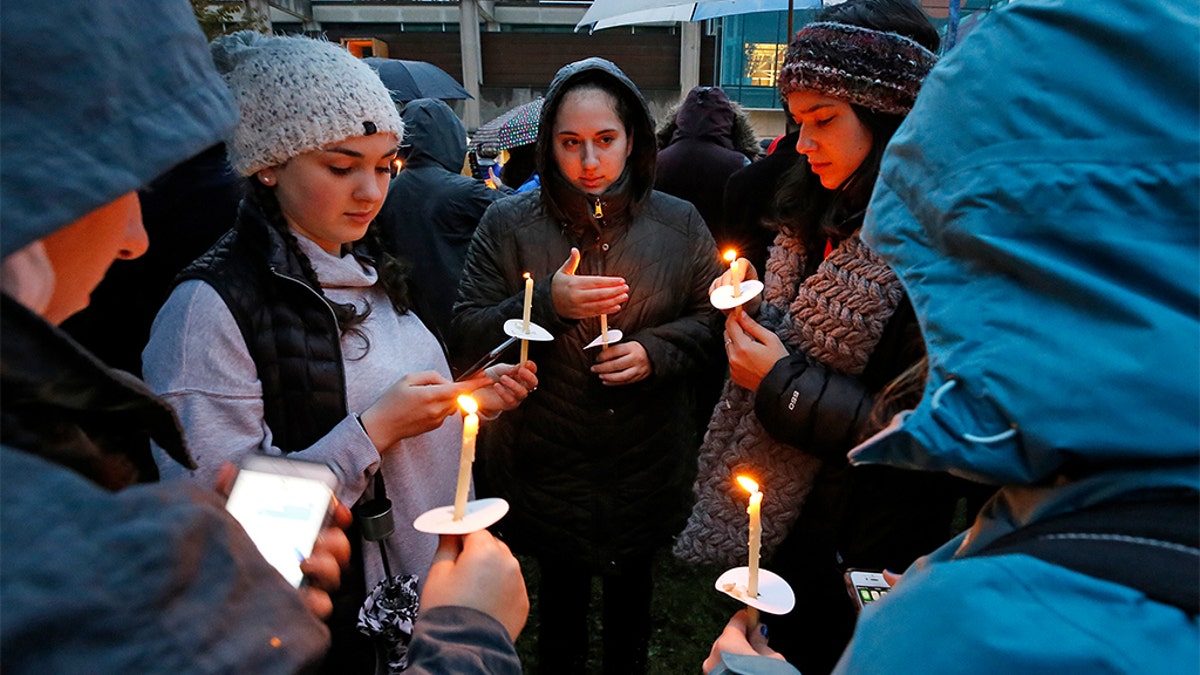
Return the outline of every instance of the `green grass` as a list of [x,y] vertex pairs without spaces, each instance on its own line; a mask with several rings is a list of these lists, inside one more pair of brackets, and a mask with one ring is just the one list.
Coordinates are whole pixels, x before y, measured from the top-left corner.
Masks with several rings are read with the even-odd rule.
[[[741,607],[737,602],[714,589],[714,582],[725,569],[711,566],[695,566],[679,561],[665,548],[654,559],[654,596],[652,600],[652,632],[649,649],[649,675],[693,674],[698,672],[714,641],[728,620]],[[532,558],[518,555],[529,591],[531,607],[529,622],[515,644],[526,674],[540,674],[537,661],[537,607],[538,565]],[[589,614],[590,642],[588,671],[584,675],[601,674],[600,613],[599,606],[600,582],[597,578],[593,581],[591,610]],[[543,675],[578,675],[572,674],[546,673]]]

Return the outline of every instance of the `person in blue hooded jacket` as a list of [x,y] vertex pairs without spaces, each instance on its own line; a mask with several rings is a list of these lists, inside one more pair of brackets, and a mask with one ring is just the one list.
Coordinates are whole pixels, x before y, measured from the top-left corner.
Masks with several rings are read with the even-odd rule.
[[[883,673],[1090,673],[1103,672],[1194,673],[1200,670],[1200,635],[1195,606],[1200,428],[1200,112],[1200,12],[1192,1],[1066,3],[1032,0],[1013,3],[994,12],[932,71],[907,122],[892,138],[864,227],[864,239],[896,269],[908,290],[927,344],[929,365],[921,403],[850,454],[851,461],[944,471],[1002,485],[966,533],[913,564],[891,592],[864,612],[836,671]],[[1141,560],[1122,581],[1051,562],[1029,552],[995,552],[1000,539],[1024,528],[1047,527],[1085,512],[1128,513],[1169,503],[1182,505],[1183,524],[1160,523],[1180,537],[1129,537],[1118,526],[1049,536],[1107,559],[1134,549]],[[762,639],[745,640],[744,615],[731,622],[705,663],[705,672],[783,673]],[[1175,591],[1159,595],[1147,585],[1159,576],[1180,578]],[[1164,550],[1180,562],[1155,566]]]
[[[349,541],[337,527],[326,528],[303,568],[311,583],[299,592],[268,564],[213,490],[178,483],[162,484],[146,438],[151,436],[177,464],[195,466],[170,405],[126,372],[110,369],[58,328],[62,321],[85,306],[112,261],[135,259],[148,247],[136,190],[229,134],[238,119],[231,95],[216,72],[192,11],[183,0],[130,0],[101,3],[65,0],[53,3],[7,2],[0,9],[0,103],[5,119],[0,135],[0,185],[5,193],[0,214],[0,511],[0,670],[6,673],[294,673],[315,665],[329,646],[329,631],[317,618],[330,612],[330,596],[349,557]],[[423,614],[415,629],[409,672],[520,672],[512,640],[523,624],[528,606],[518,563],[501,541],[479,532],[440,540],[422,599]]]

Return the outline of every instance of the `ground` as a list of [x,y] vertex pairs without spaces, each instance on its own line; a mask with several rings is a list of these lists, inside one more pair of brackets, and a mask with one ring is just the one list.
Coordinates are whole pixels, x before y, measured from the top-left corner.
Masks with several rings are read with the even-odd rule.
[[[679,561],[664,548],[654,559],[655,592],[652,608],[652,632],[649,651],[649,675],[677,675],[697,673],[713,642],[728,620],[741,606],[733,600],[714,589],[714,582],[725,569],[713,566],[697,566]],[[531,558],[518,556],[525,574],[532,607],[528,624],[516,644],[525,672],[534,675],[541,673],[537,664],[537,563]],[[587,675],[601,673],[600,622],[599,613],[599,581],[593,583],[593,610],[589,615],[591,642],[589,669]],[[546,673],[542,675],[576,675]]]

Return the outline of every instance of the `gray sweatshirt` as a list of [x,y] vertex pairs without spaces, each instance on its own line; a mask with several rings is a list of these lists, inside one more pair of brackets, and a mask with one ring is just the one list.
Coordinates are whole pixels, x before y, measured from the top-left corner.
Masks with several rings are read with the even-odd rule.
[[[189,473],[156,446],[155,454],[164,480],[189,477],[211,487],[223,461],[236,463],[254,450],[281,455],[264,420],[262,385],[236,321],[216,290],[203,281],[189,280],[177,286],[157,316],[143,357],[145,381],[177,410],[198,470]],[[461,416],[451,415],[438,429],[403,440],[383,452],[382,468],[380,455],[353,415],[349,415],[320,440],[291,456],[330,464],[343,480],[338,498],[349,506],[373,492],[372,475],[382,469],[397,528],[387,544],[391,572],[427,575],[438,537],[413,530],[412,521],[428,509],[453,504],[462,426]],[[362,338],[349,333],[341,338],[350,413],[362,412],[396,381],[408,373],[433,370],[450,379],[449,369],[439,343],[412,312],[399,316],[376,281],[377,273],[351,256],[337,258],[298,234],[299,245],[311,261],[327,297],[340,303],[371,304],[372,313],[360,327],[371,343],[368,350]],[[384,576],[377,545],[363,546],[368,588]]]

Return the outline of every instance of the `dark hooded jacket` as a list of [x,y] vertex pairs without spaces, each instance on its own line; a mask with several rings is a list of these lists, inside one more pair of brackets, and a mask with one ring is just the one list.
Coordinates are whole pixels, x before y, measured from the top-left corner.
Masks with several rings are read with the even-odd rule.
[[[530,357],[539,367],[540,388],[517,409],[483,425],[479,442],[479,492],[502,495],[513,510],[499,525],[518,550],[602,569],[648,553],[678,529],[689,504],[687,488],[696,460],[689,377],[714,363],[721,351],[721,315],[708,303],[707,286],[721,271],[715,246],[696,209],[686,202],[652,190],[655,152],[653,126],[644,98],[617,67],[601,59],[589,59],[562,68],[550,87],[543,112],[538,149],[543,188],[496,203],[486,213],[468,255],[452,325],[453,354],[465,364],[505,339],[501,324],[523,314],[523,272],[534,276],[532,321],[552,333],[553,342],[530,342]],[[622,178],[598,199],[574,189],[557,169],[552,156],[552,122],[566,90],[581,78],[608,79],[624,94],[633,147]],[[568,258],[572,246],[583,252],[578,274],[621,276],[628,282],[631,298],[608,322],[645,348],[653,370],[649,377],[631,385],[607,387],[589,370],[598,351],[583,348],[600,333],[598,317],[572,321],[556,314],[551,295],[552,277]],[[594,216],[597,202],[604,216]]]
[[730,175],[750,163],[750,159],[734,147],[733,132],[736,113],[727,96],[720,88],[698,87],[691,90],[675,115],[675,129],[670,141],[658,154],[655,188],[688,201],[696,206],[720,247],[736,245],[736,240],[728,230],[722,202],[725,185]]
[[405,165],[389,188],[387,199],[377,219],[388,251],[411,265],[411,277],[425,290],[428,303],[423,316],[435,333],[444,337],[448,329],[455,290],[472,236],[484,212],[493,202],[506,196],[509,192],[490,189],[484,182],[460,174],[467,152],[466,133],[462,124],[449,106],[438,99],[418,99],[407,104],[403,113],[405,128],[403,154]]

